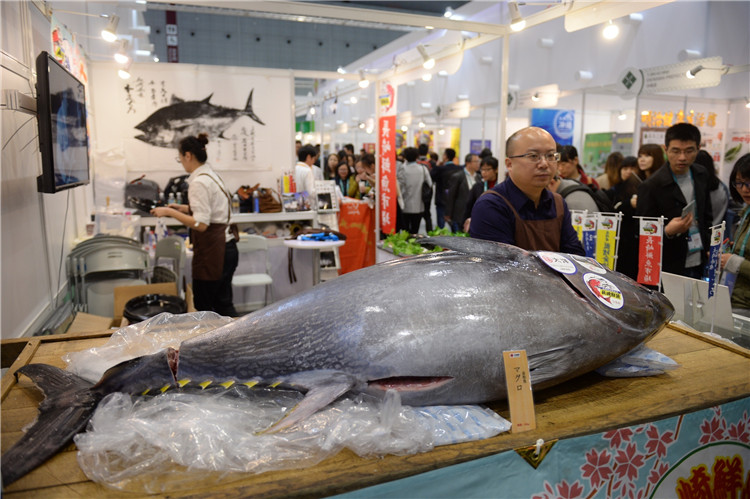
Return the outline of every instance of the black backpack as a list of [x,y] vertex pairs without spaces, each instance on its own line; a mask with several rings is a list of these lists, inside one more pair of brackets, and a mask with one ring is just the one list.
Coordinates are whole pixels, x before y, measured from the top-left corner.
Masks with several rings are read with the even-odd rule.
[[187,181],[188,176],[190,175],[186,174],[176,177],[170,178],[164,190],[164,196],[166,201],[168,199],[170,194],[173,194],[176,201],[178,192],[181,193],[181,204],[189,204],[188,199],[188,191],[189,185]]
[[576,181],[575,185],[570,185],[564,188],[558,193],[564,198],[569,194],[576,191],[584,191],[589,193],[595,202],[599,212],[611,213],[615,212],[612,201],[609,197],[603,190],[599,189],[594,190],[589,186],[577,181]]
[[125,186],[125,190],[124,194],[125,200],[125,207],[133,208],[137,209],[136,214],[144,216],[150,216],[150,209],[161,204],[160,187],[155,181],[148,179],[144,175],[133,180]]

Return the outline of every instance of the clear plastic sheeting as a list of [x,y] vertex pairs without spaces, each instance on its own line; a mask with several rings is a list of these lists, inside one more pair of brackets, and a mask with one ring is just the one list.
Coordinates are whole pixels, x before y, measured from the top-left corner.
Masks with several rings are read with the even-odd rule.
[[642,344],[619,357],[613,361],[597,369],[596,372],[604,376],[611,377],[643,377],[664,374],[665,371],[677,369],[680,366],[671,358]]
[[[238,384],[227,389],[220,386],[197,389],[170,390],[155,397],[136,397],[120,393],[110,394],[99,404],[86,432],[75,436],[79,465],[90,479],[120,490],[152,494],[209,486],[245,477],[249,473],[309,467],[346,448],[363,457],[377,457],[389,454],[404,455],[427,451],[438,445],[488,438],[510,429],[510,423],[488,409],[477,406],[436,406],[417,408],[402,406],[398,392],[390,390],[382,400],[363,395],[349,395],[290,428],[276,433],[262,433],[296,406],[304,394],[295,391],[267,388],[251,388]],[[168,346],[176,347],[185,339],[232,320],[209,312],[181,315],[161,314],[147,321],[119,330],[106,346],[68,355],[69,368],[95,381],[106,368],[123,360],[157,351]]]
[[232,322],[232,318],[222,316],[213,312],[197,312],[176,315],[165,312],[139,323],[122,328],[115,332],[104,346],[64,355],[63,359],[68,365],[67,370],[92,382],[97,382],[107,369],[124,361],[144,355],[152,354],[169,347],[178,348],[181,342],[194,336]]

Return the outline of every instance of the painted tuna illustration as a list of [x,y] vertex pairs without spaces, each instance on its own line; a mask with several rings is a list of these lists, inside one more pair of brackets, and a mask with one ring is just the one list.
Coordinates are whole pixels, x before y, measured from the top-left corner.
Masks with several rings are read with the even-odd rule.
[[[499,243],[463,238],[437,238],[424,241],[452,250],[395,260],[352,272],[257,311],[231,323],[182,342],[179,348],[129,360],[110,368],[95,385],[65,371],[42,364],[31,364],[16,371],[30,377],[46,394],[37,423],[2,457],[2,479],[7,485],[35,468],[71,441],[73,436],[84,429],[100,399],[111,392],[142,395],[211,384],[282,385],[306,393],[300,403],[266,431],[279,431],[301,421],[349,391],[383,395],[387,389],[398,389],[404,404],[415,405],[480,403],[506,398],[502,351],[526,349],[533,387],[538,390],[586,373],[622,355],[658,331],[673,316],[674,309],[665,297],[597,264],[593,260],[553,253],[535,253]],[[600,300],[605,285],[609,301]]]
[[196,136],[200,133],[207,133],[210,138],[224,138],[223,132],[242,116],[247,116],[261,125],[266,125],[254,112],[252,107],[253,89],[248,97],[245,109],[237,109],[214,105],[210,103],[213,93],[201,101],[186,101],[173,95],[170,105],[159,109],[152,114],[144,121],[134,127],[144,133],[134,138],[158,147],[177,148],[181,139],[187,136]]

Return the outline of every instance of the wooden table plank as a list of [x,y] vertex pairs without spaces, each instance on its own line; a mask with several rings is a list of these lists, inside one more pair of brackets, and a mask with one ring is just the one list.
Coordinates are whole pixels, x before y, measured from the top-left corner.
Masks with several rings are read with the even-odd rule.
[[[681,367],[658,377],[608,379],[591,373],[552,388],[534,394],[537,416],[537,430],[519,434],[506,433],[487,440],[441,447],[430,452],[408,456],[386,456],[380,459],[363,459],[346,450],[311,468],[226,477],[215,474],[195,473],[195,481],[188,489],[173,491],[156,497],[204,497],[208,495],[223,497],[263,497],[326,496],[400,478],[530,445],[538,439],[568,438],[665,418],[750,396],[750,357],[747,351],[712,343],[669,327],[661,332],[649,342],[649,346],[673,358]],[[133,497],[85,480],[76,461],[76,453],[71,446],[71,451],[64,452],[3,491],[7,497]],[[20,428],[33,419],[40,396],[32,394],[28,379],[13,388],[2,404],[2,448],[21,437]],[[101,339],[76,340],[60,345],[41,344],[32,360],[49,359],[62,368],[61,352],[81,350],[101,343]],[[505,401],[489,405],[504,417],[509,416]]]

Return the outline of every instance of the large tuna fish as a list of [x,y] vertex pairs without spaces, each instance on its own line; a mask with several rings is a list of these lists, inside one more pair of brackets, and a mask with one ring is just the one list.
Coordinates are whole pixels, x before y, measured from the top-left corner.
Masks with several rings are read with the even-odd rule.
[[172,96],[171,105],[160,108],[150,115],[147,119],[134,127],[144,133],[134,138],[158,147],[177,148],[181,139],[187,136],[196,136],[200,133],[207,133],[210,138],[225,138],[222,133],[242,116],[246,116],[264,126],[264,123],[255,113],[252,104],[253,92],[251,90],[244,109],[237,109],[214,105],[210,103],[211,95],[201,101],[186,101],[176,96]]
[[403,403],[413,405],[481,403],[506,397],[502,351],[526,349],[534,389],[547,387],[597,368],[631,349],[661,328],[674,312],[664,295],[646,289],[621,274],[607,271],[591,260],[554,253],[532,253],[504,244],[461,238],[434,238],[432,242],[455,250],[396,260],[350,273],[265,308],[232,323],[183,342],[180,347],[127,361],[109,369],[95,386],[67,372],[46,365],[29,365],[18,370],[35,381],[47,396],[40,409],[40,419],[2,459],[2,476],[6,485],[42,463],[82,430],[98,402],[107,394],[117,391],[140,394],[209,383],[283,384],[307,393],[300,404],[272,427],[273,431],[288,427],[319,410],[349,390],[382,395],[389,387],[400,391]]

